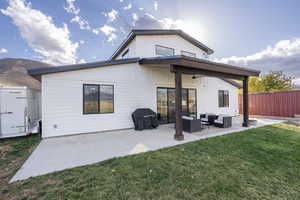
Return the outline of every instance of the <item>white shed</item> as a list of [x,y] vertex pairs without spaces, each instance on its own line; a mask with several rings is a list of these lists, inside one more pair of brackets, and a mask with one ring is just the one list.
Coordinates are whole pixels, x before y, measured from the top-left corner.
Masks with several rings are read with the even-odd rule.
[[41,99],[40,90],[34,89],[30,89],[26,87],[19,87],[1,86],[0,89],[0,138],[6,138],[26,135],[30,133],[35,133],[38,131],[37,126],[39,121],[41,117],[41,112],[40,105]]

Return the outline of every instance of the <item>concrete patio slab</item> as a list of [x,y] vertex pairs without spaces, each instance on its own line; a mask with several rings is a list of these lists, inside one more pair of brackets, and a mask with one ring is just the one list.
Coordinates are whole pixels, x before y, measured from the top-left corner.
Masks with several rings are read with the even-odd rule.
[[167,125],[163,125],[156,129],[152,130],[136,131],[132,129],[98,133],[92,134],[86,134],[71,136],[43,139],[27,160],[10,181],[11,182],[22,180],[32,177],[46,174],[66,169],[95,163],[109,159],[143,152],[150,151],[198,140],[227,134],[271,124],[282,122],[282,120],[259,118],[256,126],[247,127],[247,128],[241,126],[241,123],[235,124],[230,128],[223,129],[214,127],[208,128],[200,132],[192,133],[194,134],[185,133],[185,141],[177,141],[173,139],[174,135],[174,124]]

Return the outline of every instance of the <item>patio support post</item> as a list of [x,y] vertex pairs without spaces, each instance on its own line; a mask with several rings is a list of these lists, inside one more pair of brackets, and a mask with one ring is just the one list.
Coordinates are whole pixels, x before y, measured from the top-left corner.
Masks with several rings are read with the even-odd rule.
[[246,76],[243,81],[243,127],[248,127],[249,125],[248,126],[249,114],[249,110],[248,93],[248,76]]
[[182,120],[182,72],[178,71],[175,71],[175,127],[176,131],[174,137],[175,140],[184,140]]

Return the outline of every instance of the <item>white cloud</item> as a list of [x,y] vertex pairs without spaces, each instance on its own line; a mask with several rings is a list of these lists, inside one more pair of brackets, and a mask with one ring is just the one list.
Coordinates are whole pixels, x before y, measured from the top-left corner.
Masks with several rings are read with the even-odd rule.
[[265,49],[257,53],[248,56],[240,57],[234,56],[227,58],[216,59],[215,61],[225,63],[252,68],[259,70],[263,72],[276,71],[282,71],[288,74],[300,78],[300,38],[296,38],[289,40],[283,40],[276,43],[273,47],[269,46]]
[[154,10],[158,10],[158,2],[156,1],[154,1]]
[[113,9],[111,11],[107,13],[103,12],[102,14],[106,17],[108,18],[108,22],[112,22],[117,19],[118,15],[118,11],[117,11]]
[[68,6],[63,8],[69,13],[76,14],[76,15],[79,14],[80,10],[80,9],[75,7],[74,2],[77,0],[66,0],[67,5]]
[[121,4],[123,1],[124,0],[120,0]]
[[130,3],[122,9],[127,10],[128,10],[132,8],[132,4]]
[[174,20],[171,18],[164,18],[160,20],[157,20],[162,23],[163,27],[166,29],[179,28],[183,28],[184,24],[183,20],[180,19]]
[[30,3],[27,3],[23,0],[9,0],[9,6],[5,10],[1,9],[2,13],[12,18],[13,22],[19,29],[22,37],[26,40],[30,47],[32,47],[35,52],[40,53],[44,57],[44,61],[49,63],[56,64],[63,64],[76,63],[77,58],[76,56],[76,52],[79,45],[78,43],[73,43],[70,39],[70,33],[68,28],[66,24],[61,27],[55,26],[53,22],[51,17],[44,14],[40,11],[32,8]]
[[105,25],[101,27],[96,29],[93,29],[93,31],[95,34],[99,34],[101,32],[105,34],[108,38],[108,42],[110,42],[116,39],[117,37],[116,32],[115,34],[116,30],[114,27],[107,25]]
[[133,20],[136,21],[137,21],[139,17],[138,16],[136,13],[132,13]]
[[77,23],[79,26],[81,30],[91,30],[91,28],[89,24],[89,22],[84,19],[83,20],[80,16],[76,15],[78,16],[73,17],[70,22],[73,23]]
[[75,7],[74,3],[75,3],[76,0],[66,0],[68,7],[64,7],[64,8],[67,12],[75,15],[70,21],[71,23],[75,23],[78,24],[80,29],[82,30],[86,30],[90,31],[91,29],[89,22],[81,17],[81,16],[78,15],[80,11],[80,9]]
[[142,18],[140,18],[140,22],[137,24],[146,24],[148,28],[157,28],[168,29],[179,28],[183,27],[184,24],[183,20],[179,19],[175,20],[171,18],[165,18],[159,19],[154,16],[153,15],[149,13],[145,13],[145,16]]
[[138,9],[142,11],[145,9],[141,7]]
[[85,44],[85,41],[84,40],[80,40],[79,43],[81,44]]
[[3,48],[0,48],[0,54],[7,53],[8,52],[7,49]]

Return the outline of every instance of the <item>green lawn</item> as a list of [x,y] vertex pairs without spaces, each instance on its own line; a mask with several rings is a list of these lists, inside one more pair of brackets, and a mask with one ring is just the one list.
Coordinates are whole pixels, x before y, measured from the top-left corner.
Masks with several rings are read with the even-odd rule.
[[[300,199],[300,128],[292,125],[280,124],[250,130],[233,134],[189,143],[161,150],[109,160],[88,166],[76,168],[43,176],[37,177],[7,185],[2,179],[8,180],[7,176],[12,176],[16,169],[10,169],[10,163],[16,162],[21,166],[20,160],[24,160],[28,153],[38,142],[38,137],[32,137],[14,140],[7,140],[0,143],[1,153],[1,166],[0,199],[113,199],[233,199]],[[3,175],[3,170],[10,172]]]

